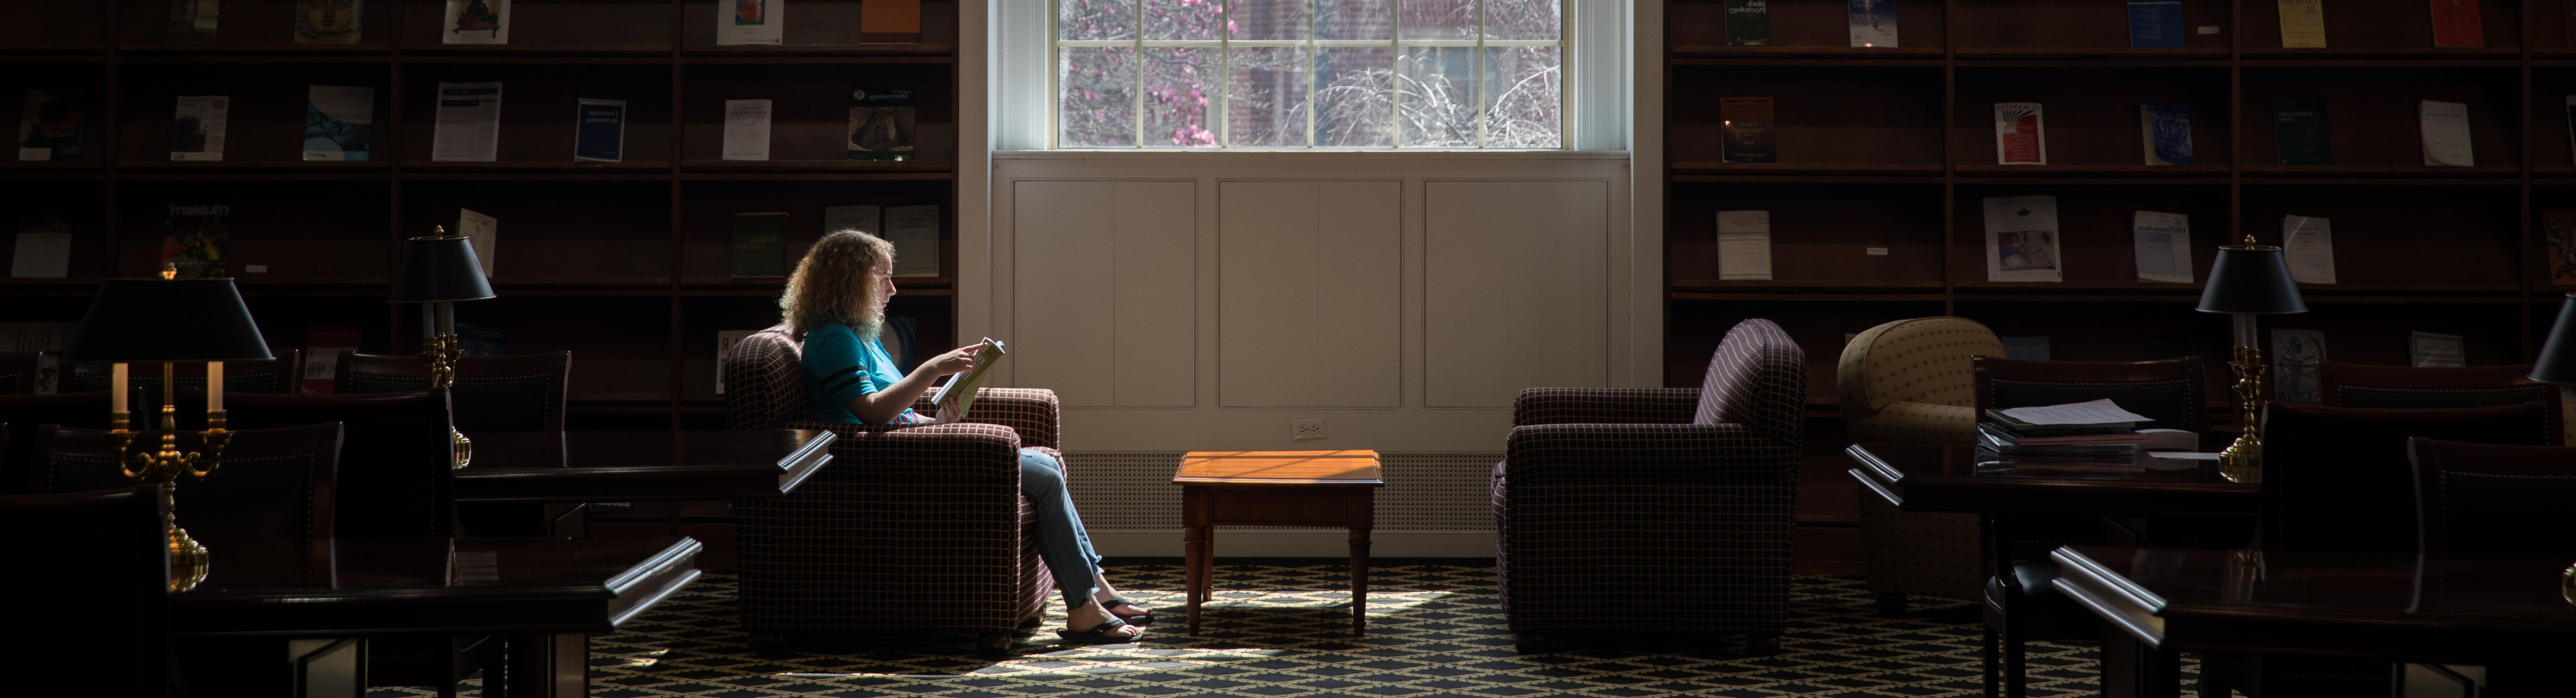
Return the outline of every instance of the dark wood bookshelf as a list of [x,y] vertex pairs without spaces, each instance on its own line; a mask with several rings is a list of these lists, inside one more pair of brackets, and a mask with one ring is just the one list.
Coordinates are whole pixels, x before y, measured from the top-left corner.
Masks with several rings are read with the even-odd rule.
[[[292,0],[227,0],[212,43],[167,42],[168,0],[1,0],[0,112],[15,116],[27,88],[77,92],[89,98],[81,159],[67,162],[0,162],[7,231],[37,217],[64,219],[75,233],[69,279],[0,279],[0,321],[77,321],[101,278],[144,276],[156,268],[167,204],[220,202],[233,208],[227,264],[274,349],[304,348],[309,323],[358,324],[364,352],[417,352],[419,317],[383,301],[404,238],[424,235],[468,207],[499,219],[494,300],[458,304],[459,321],[504,326],[511,353],[569,350],[575,357],[570,394],[572,428],[722,427],[722,397],[713,392],[715,332],[773,325],[784,279],[728,277],[730,218],[736,212],[787,210],[795,220],[789,247],[798,251],[819,236],[821,207],[840,205],[941,205],[943,275],[901,278],[890,315],[913,318],[922,348],[949,346],[954,334],[957,0],[925,0],[923,43],[862,44],[857,33],[861,0],[800,0],[780,46],[714,46],[714,3],[692,0],[516,4],[508,45],[448,45],[437,42],[442,0],[377,0],[366,4],[356,45],[299,45],[291,36]],[[441,82],[505,83],[497,161],[431,162],[432,91]],[[916,160],[894,162],[841,160],[848,85],[904,85],[916,90]],[[377,89],[369,162],[299,161],[307,85],[356,85]],[[232,95],[224,161],[169,162],[165,139],[176,95]],[[778,100],[770,162],[720,161],[721,102],[748,97]],[[571,160],[575,98],[624,99],[629,105],[623,163]]]

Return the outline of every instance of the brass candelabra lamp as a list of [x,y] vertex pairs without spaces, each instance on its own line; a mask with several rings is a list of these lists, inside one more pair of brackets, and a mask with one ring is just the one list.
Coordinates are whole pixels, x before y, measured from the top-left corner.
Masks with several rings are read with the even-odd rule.
[[2232,315],[2232,350],[2229,364],[2238,377],[2232,389],[2241,409],[2239,437],[2219,455],[2220,473],[2231,482],[2252,483],[2260,482],[2261,446],[2258,422],[2262,404],[2265,367],[2256,315],[2303,313],[2308,311],[2288,270],[2280,247],[2259,245],[2250,234],[2241,245],[2220,246],[2197,310]]
[[[182,476],[202,482],[218,473],[230,435],[223,403],[223,361],[272,358],[230,278],[175,280],[175,271],[165,267],[158,279],[121,279],[104,281],[64,359],[70,361],[111,363],[110,436],[123,477],[161,484],[173,592],[187,592],[202,582],[210,571],[211,552],[188,533],[175,519],[175,489]],[[206,428],[198,432],[206,450],[181,452],[176,445],[176,363],[206,363]],[[137,432],[131,429],[129,369],[132,363],[160,363],[162,368],[158,449],[136,449]]]
[[[455,329],[453,302],[495,298],[480,262],[467,236],[449,236],[443,226],[434,228],[432,236],[410,238],[405,241],[403,265],[392,286],[389,302],[422,304],[423,359],[430,387],[438,389],[451,388],[460,354]],[[451,426],[451,468],[466,468],[472,459],[472,442]]]
[[[2569,293],[2566,298],[2529,376],[2533,381],[2563,386],[2576,385],[2576,293]],[[2562,595],[2570,604],[2576,604],[2576,565],[2572,565],[2561,575]]]

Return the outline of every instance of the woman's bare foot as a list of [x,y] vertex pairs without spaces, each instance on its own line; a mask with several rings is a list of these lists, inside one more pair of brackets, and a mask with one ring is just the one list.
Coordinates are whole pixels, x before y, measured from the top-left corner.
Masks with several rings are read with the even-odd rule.
[[[1068,629],[1077,632],[1085,632],[1097,628],[1113,618],[1099,603],[1089,603],[1069,611]],[[1143,635],[1143,629],[1133,625],[1128,625],[1103,632],[1105,636],[1121,638],[1134,638]]]
[[[1093,599],[1101,604],[1107,604],[1110,600],[1119,598],[1119,594],[1103,575],[1096,574],[1094,581],[1095,591]],[[1111,612],[1122,617],[1133,617],[1151,614],[1148,609],[1129,603],[1108,607]]]

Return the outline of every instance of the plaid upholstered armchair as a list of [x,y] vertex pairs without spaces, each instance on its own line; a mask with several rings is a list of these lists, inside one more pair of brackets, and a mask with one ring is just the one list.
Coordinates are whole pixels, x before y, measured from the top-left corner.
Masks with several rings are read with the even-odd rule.
[[1786,627],[1792,528],[1801,453],[1805,354],[1776,324],[1755,318],[1734,327],[1720,344],[1699,389],[1533,388],[1519,394],[1505,460],[1493,471],[1492,488],[1498,535],[1497,562],[1505,614],[1523,652],[1545,651],[1548,633],[1617,631],[1750,633],[1755,651],[1774,652]]
[[834,430],[833,461],[784,499],[736,502],[742,622],[755,643],[895,629],[906,633],[950,628],[978,633],[978,646],[989,653],[1007,649],[1013,629],[1038,622],[1054,582],[1036,553],[1033,511],[1019,494],[1019,448],[1055,449],[1060,428],[1056,396],[1046,389],[982,389],[963,423],[893,428],[810,422],[811,406],[797,370],[801,347],[780,325],[742,339],[724,357],[728,420],[732,429],[813,428]]

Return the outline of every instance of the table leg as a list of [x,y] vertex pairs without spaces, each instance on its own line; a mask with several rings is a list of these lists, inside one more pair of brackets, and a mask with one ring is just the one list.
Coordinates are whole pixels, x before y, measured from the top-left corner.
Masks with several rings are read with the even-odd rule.
[[1196,635],[1200,626],[1201,605],[1211,582],[1211,571],[1207,569],[1205,554],[1208,543],[1209,527],[1186,527],[1185,532],[1185,575],[1187,588],[1185,592],[1187,629],[1191,635]]
[[2179,655],[2174,652],[2151,647],[2114,624],[2106,623],[2105,634],[2100,656],[2101,684],[2100,695],[2104,698],[2180,698]]
[[1352,583],[1352,623],[1355,638],[1364,635],[1365,611],[1369,566],[1370,528],[1354,528],[1349,531],[1350,563]]
[[508,640],[505,673],[511,695],[523,698],[562,698],[587,696],[588,665],[588,637],[583,632],[511,636]]

